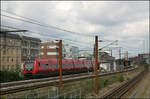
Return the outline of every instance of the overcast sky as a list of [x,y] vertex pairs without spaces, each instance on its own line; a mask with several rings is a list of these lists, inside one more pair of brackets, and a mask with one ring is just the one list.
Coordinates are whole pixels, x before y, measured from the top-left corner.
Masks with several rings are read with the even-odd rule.
[[[149,2],[147,1],[106,1],[108,2],[100,1],[64,1],[60,2],[56,1],[27,1],[1,1],[1,9],[9,11],[25,17],[30,18],[37,20],[42,23],[54,26],[68,30],[84,34],[91,35],[91,36],[76,35],[72,33],[63,32],[55,29],[42,27],[37,25],[11,19],[1,16],[1,24],[18,28],[25,29],[33,31],[38,33],[32,33],[28,32],[25,34],[34,37],[38,37],[44,40],[51,39],[49,40],[59,39],[63,39],[65,44],[66,43],[77,46],[81,49],[86,49],[90,50],[93,49],[94,38],[95,34],[99,36],[99,39],[108,40],[119,40],[117,46],[123,47],[123,52],[128,50],[130,56],[137,55],[135,54],[140,53],[144,51],[148,53],[149,49]],[[104,43],[99,43],[99,47],[102,47],[111,42],[102,42]],[[113,50],[113,56],[118,56],[118,49]],[[6,15],[12,16],[12,15],[5,12],[1,10],[1,14]],[[74,42],[73,44],[70,42]]]

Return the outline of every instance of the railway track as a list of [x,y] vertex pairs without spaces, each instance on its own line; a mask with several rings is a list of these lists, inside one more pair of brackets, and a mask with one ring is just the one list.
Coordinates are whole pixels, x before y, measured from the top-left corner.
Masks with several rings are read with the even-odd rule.
[[[9,87],[13,86],[26,84],[40,82],[42,82],[50,80],[54,80],[59,79],[59,76],[55,77],[50,77],[46,78],[34,79],[27,80],[15,81],[3,83],[0,83],[2,89],[3,88]],[[76,76],[87,75],[87,73],[82,73],[78,74],[68,75],[63,76],[63,78],[76,77]]]
[[130,80],[123,83],[119,86],[118,87],[111,90],[107,93],[100,97],[100,98],[105,99],[120,98],[118,99],[123,98],[125,97],[123,97],[135,84],[136,86],[136,82],[137,84],[147,72],[147,70],[145,69],[133,78]]
[[[54,78],[50,78],[36,79],[28,80],[13,82],[5,83],[1,83],[0,95],[10,94],[13,93],[21,91],[29,90],[37,88],[40,88],[48,86],[52,86],[60,84],[59,83],[59,77],[52,77]],[[72,76],[68,75],[64,76],[63,79],[63,83],[65,83],[79,80],[84,79],[88,79],[93,78],[96,76],[94,75],[90,75],[87,73],[83,73],[85,74],[77,74]],[[97,76],[101,77],[104,76],[108,76],[120,73],[123,73],[127,71],[120,71],[122,72],[118,72],[106,73],[100,74]],[[128,71],[132,71],[136,69],[131,69]]]

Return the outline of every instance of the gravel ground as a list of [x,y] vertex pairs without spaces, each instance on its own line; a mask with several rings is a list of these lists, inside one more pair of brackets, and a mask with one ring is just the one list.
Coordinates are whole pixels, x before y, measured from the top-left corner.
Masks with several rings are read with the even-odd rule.
[[137,85],[135,90],[129,95],[129,98],[146,98],[150,99],[150,71],[145,77],[144,75],[144,79]]
[[[102,96],[106,93],[110,91],[110,90],[115,88],[121,84],[123,83],[119,82],[116,82],[111,85],[107,85],[109,86],[105,87],[100,90],[99,89],[99,93],[100,94],[96,95],[93,93],[92,93],[86,96],[89,98],[97,98]],[[132,72],[124,73],[123,75],[125,79],[126,82],[128,80],[131,79],[137,75],[141,70],[138,69],[138,70]]]

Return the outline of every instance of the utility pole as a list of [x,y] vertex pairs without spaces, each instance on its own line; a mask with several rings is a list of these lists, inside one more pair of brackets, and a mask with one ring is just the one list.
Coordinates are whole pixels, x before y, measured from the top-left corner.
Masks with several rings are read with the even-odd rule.
[[112,56],[112,48],[111,50],[111,58]]
[[121,59],[121,46],[119,49],[119,59]]
[[60,40],[59,45],[59,74],[60,78],[59,76],[60,80],[59,78],[59,85],[61,89],[62,87],[62,40]]
[[127,75],[128,73],[128,50],[126,54],[127,62],[126,64],[127,68],[126,66]]
[[145,40],[143,40],[143,55],[145,52]]
[[98,94],[98,70],[97,72],[98,66],[98,36],[95,36],[95,93]]
[[120,62],[119,60],[119,65],[121,65],[121,46],[119,49],[119,56]]

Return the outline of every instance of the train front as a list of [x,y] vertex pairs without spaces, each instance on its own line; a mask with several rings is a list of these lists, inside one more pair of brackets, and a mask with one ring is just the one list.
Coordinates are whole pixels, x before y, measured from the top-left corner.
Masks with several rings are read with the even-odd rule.
[[24,63],[24,76],[32,76],[33,75],[34,67],[34,62],[32,61],[28,61]]

